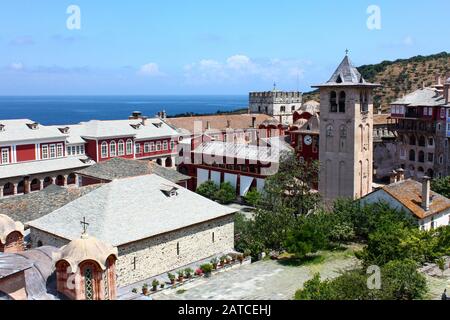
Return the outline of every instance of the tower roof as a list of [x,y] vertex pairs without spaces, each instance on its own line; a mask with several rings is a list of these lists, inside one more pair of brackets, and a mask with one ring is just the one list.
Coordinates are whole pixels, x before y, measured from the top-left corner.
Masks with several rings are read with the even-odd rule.
[[0,214],[0,242],[4,244],[6,243],[6,239],[8,235],[15,231],[20,232],[23,236],[24,232],[24,227],[22,223],[18,222],[16,222],[7,216],[3,214]]
[[336,70],[328,81],[324,84],[312,86],[316,88],[324,87],[347,86],[355,86],[374,87],[378,87],[382,85],[378,84],[370,83],[365,80],[361,74],[353,64],[347,54]]
[[83,234],[80,239],[73,240],[67,245],[61,248],[53,257],[55,262],[63,260],[70,264],[71,272],[76,273],[78,266],[81,262],[89,260],[97,262],[100,267],[104,270],[106,269],[106,262],[112,254],[117,260],[118,256],[118,249],[99,240],[93,237],[89,237],[87,234]]

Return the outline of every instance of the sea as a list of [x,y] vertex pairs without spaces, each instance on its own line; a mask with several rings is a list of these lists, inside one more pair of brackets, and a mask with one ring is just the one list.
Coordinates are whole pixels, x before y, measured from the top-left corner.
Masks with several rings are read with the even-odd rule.
[[151,117],[156,115],[160,111],[165,110],[168,116],[173,116],[187,113],[204,114],[214,114],[218,112],[228,112],[248,107],[248,95],[178,95],[176,96],[33,96],[0,96],[0,120],[13,119],[30,119],[44,125],[75,124],[83,121],[96,120],[115,120],[126,119],[134,111],[140,111],[143,115]]

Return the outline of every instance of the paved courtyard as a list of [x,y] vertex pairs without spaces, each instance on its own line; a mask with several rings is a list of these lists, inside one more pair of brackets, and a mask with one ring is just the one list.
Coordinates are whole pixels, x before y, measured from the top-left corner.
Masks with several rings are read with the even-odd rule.
[[250,299],[261,300],[281,300],[292,299],[295,291],[302,287],[303,283],[311,278],[315,273],[320,272],[323,278],[332,278],[339,275],[339,271],[355,267],[357,263],[357,259],[347,252],[341,252],[336,255],[328,256],[320,264],[311,264],[300,266],[291,266],[270,260],[262,261],[226,272],[217,274],[208,279],[203,278],[191,283],[176,289],[159,292],[151,297],[155,300],[244,300]]

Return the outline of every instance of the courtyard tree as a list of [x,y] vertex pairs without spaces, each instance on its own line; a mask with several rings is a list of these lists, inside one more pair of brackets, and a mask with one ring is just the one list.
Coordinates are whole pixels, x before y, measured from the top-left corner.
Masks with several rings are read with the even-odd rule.
[[214,199],[216,194],[219,189],[217,185],[212,181],[207,181],[199,186],[196,191],[199,194],[209,199]]

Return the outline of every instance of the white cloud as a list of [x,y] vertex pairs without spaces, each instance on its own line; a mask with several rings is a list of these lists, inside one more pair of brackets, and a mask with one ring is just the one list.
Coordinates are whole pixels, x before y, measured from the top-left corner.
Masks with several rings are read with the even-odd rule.
[[162,76],[165,74],[161,72],[157,63],[149,63],[142,66],[141,67],[138,72],[138,74],[145,76],[154,77]]
[[14,62],[9,65],[9,69],[16,71],[20,71],[24,69],[24,67],[23,63],[19,62]]
[[255,60],[245,55],[237,54],[227,58],[222,62],[209,59],[204,59],[194,63],[189,64],[184,67],[185,76],[185,80],[190,84],[229,83],[239,83],[252,80],[275,81],[282,79],[288,80],[296,78],[303,75],[302,65],[306,63],[298,60],[269,59]]
[[407,46],[412,46],[414,43],[414,38],[413,40],[412,36],[408,36],[403,39],[403,44]]

